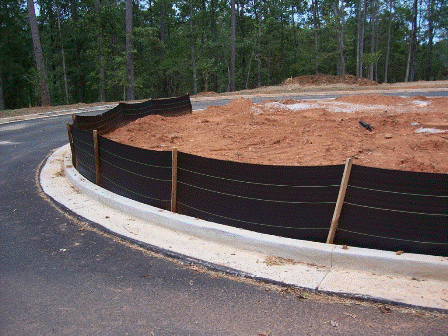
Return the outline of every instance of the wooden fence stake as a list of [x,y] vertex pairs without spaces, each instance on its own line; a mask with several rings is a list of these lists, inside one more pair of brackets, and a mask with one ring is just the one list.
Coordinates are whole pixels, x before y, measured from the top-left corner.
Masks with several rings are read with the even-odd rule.
[[352,158],[347,158],[343,175],[339,192],[331,224],[329,232],[326,243],[329,244],[333,244],[333,243],[338,225],[338,223],[344,201],[349,178],[352,165]]
[[172,183],[171,204],[171,212],[176,212],[177,198],[177,173],[178,167],[177,152],[177,148],[173,147],[175,148],[172,148]]
[[96,184],[99,186],[101,185],[100,164],[99,150],[98,137],[98,132],[97,130],[93,130],[94,152],[95,160]]
[[70,145],[72,157],[72,164],[76,169],[76,160],[74,148],[73,140],[69,123],[67,121],[66,126],[67,124],[68,137]]

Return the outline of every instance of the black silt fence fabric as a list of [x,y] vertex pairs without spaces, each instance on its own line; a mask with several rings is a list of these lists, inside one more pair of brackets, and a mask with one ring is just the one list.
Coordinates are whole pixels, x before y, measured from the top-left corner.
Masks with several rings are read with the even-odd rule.
[[192,107],[189,95],[184,95],[186,96],[163,99],[150,100],[140,103],[131,104],[121,103],[114,108],[99,115],[95,116],[75,116],[74,125],[77,129],[90,131],[97,130],[101,135],[112,131],[119,127],[126,125],[128,123],[143,117],[156,114],[168,116],[177,116],[192,112]]
[[210,159],[184,153],[178,153],[178,191],[177,208],[179,213],[231,226],[258,232],[298,239],[325,242],[333,213],[344,166],[308,167],[276,166],[257,165]]
[[98,115],[92,116],[88,116],[76,115],[73,125],[77,128],[81,130],[91,131],[92,130],[97,130],[101,133],[105,133],[115,128],[122,123],[122,104],[119,105],[110,110]]
[[188,94],[184,96],[164,99],[160,99],[152,100],[152,114],[158,114],[168,116],[178,116],[184,114],[191,113],[192,109],[191,101]]
[[92,134],[87,132],[81,131],[72,126],[71,125],[71,130],[73,142],[76,161],[76,168],[82,176],[91,182],[95,183],[96,178],[95,167],[94,147]]
[[396,251],[400,250],[412,253],[419,253],[448,256],[448,174],[419,173],[373,168],[353,165],[336,236],[335,243],[362,247]]
[[101,180],[101,186],[106,189],[115,193],[149,205],[169,210],[170,209],[171,191],[172,155],[170,151],[152,151],[125,145],[117,143],[103,137],[99,137],[99,148]]

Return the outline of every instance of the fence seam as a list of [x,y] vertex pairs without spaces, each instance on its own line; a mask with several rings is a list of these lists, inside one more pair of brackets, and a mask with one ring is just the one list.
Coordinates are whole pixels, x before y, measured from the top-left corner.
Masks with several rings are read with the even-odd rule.
[[363,233],[344,229],[338,229],[338,231],[348,232],[349,233],[362,235],[367,236],[384,239],[389,239],[393,240],[402,241],[408,242],[425,244],[436,245],[444,245],[448,246],[448,243],[444,243],[428,242],[424,242],[411,240],[396,238],[380,236]]
[[159,179],[147,176],[133,172],[117,166],[113,164],[106,160],[102,159],[101,160],[101,161],[106,163],[115,168],[125,172],[131,174],[147,179],[152,180],[164,182],[171,182],[171,180]]
[[186,171],[191,173],[208,177],[222,180],[227,181],[257,185],[268,186],[282,187],[301,188],[322,188],[337,187],[341,186],[339,184],[335,185],[321,186],[297,186],[293,185],[277,184],[266,183],[256,182],[245,181],[232,179],[216,176],[206,174],[193,171],[183,168],[180,167],[177,169],[181,170]]
[[178,183],[209,192],[227,196],[246,199],[258,201],[269,202],[277,203],[292,204],[334,204],[335,202],[309,202],[289,201],[282,201],[263,199],[255,198],[251,197],[232,194],[217,191],[204,188],[189,184],[185,182],[179,181],[178,182]]
[[149,167],[158,168],[168,169],[172,169],[171,167],[165,166],[161,166],[153,165],[137,161],[126,158],[113,153],[104,149],[101,149],[101,151],[103,151],[111,155],[116,157],[130,162],[135,163]]
[[110,183],[126,191],[139,196],[153,200],[164,202],[168,202],[170,201],[169,199],[167,200],[156,198],[145,195],[139,193],[126,188],[118,184],[117,184],[108,178],[103,176],[103,178],[109,182]]
[[262,223],[258,223],[242,220],[237,219],[219,215],[209,212],[190,206],[178,201],[177,203],[182,205],[188,208],[201,212],[211,215],[235,221],[240,222],[246,223],[258,226],[262,226],[278,228],[292,229],[299,230],[329,230],[326,228],[304,228],[290,227],[267,224]]
[[433,195],[423,194],[407,193],[391,191],[375,189],[363,187],[348,185],[349,187],[354,188],[372,191],[379,192],[396,194],[414,196],[429,197],[444,198],[448,198],[448,195]]
[[77,159],[77,162],[81,163],[82,166],[87,170],[94,175],[95,175],[95,171],[90,168],[82,159],[80,161],[79,157],[75,158]]
[[84,141],[80,139],[77,139],[77,141],[88,146],[93,148],[93,143],[89,143]]
[[[75,150],[82,153],[87,156],[91,157],[95,157],[93,156],[95,155],[85,150],[78,147],[77,149],[76,144],[74,144],[75,148]],[[77,158],[78,160],[78,155]]]
[[357,204],[348,202],[344,202],[344,204],[372,209],[385,211],[389,211],[403,213],[415,214],[422,215],[433,216],[437,216],[448,217],[448,214],[436,214],[419,212],[415,212],[403,210],[390,209],[375,207],[370,206],[362,205]]

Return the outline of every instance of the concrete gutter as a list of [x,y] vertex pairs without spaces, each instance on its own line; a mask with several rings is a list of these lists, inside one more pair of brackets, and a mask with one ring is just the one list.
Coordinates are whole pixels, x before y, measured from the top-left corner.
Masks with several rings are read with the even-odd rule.
[[95,185],[83,178],[71,164],[71,155],[68,144],[52,154],[42,169],[40,179],[42,188],[53,200],[111,233],[159,251],[169,251],[165,254],[177,255],[187,260],[238,275],[276,283],[294,286],[314,291],[342,294],[381,301],[448,311],[448,258],[405,253],[398,255],[394,252],[350,247],[346,249],[339,245],[329,245],[280,237],[248,231],[173,213],[140,203],[112,193]]

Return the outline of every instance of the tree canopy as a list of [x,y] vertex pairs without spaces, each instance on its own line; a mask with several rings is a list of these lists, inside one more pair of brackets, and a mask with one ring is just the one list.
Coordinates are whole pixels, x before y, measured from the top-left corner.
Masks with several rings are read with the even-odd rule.
[[[420,0],[417,7],[417,0],[122,0],[36,0],[35,4],[38,28],[48,89],[53,106],[70,103],[158,98],[205,91],[222,92],[277,84],[289,77],[319,73],[343,76],[349,74],[389,83],[407,81],[448,79],[448,3],[444,0]],[[0,77],[0,108],[10,109],[45,104],[42,95],[41,71],[37,68],[27,4],[34,0],[1,0],[0,5]]]

